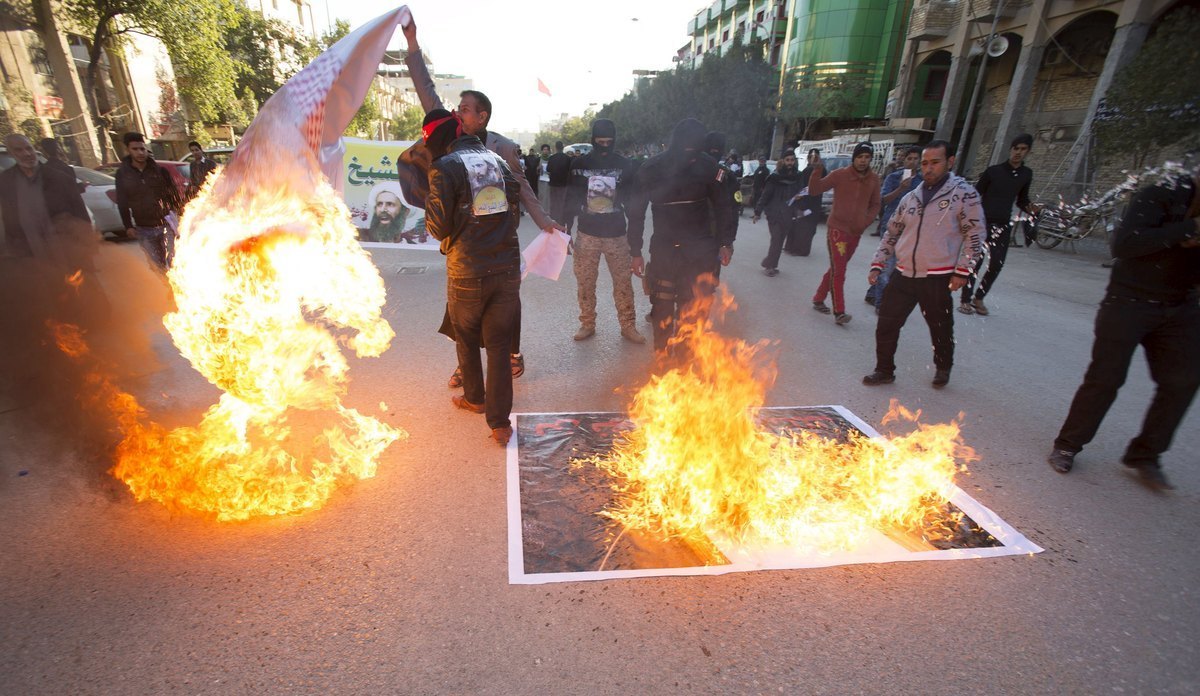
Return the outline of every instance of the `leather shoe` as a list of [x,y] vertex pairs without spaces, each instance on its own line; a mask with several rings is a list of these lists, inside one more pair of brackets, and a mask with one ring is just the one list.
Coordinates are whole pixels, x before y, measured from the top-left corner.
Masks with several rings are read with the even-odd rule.
[[1174,490],[1175,487],[1169,482],[1158,465],[1148,463],[1136,465],[1132,467],[1136,472],[1140,483],[1150,490],[1158,492],[1170,490]]
[[475,404],[467,400],[465,396],[457,395],[452,397],[452,402],[456,407],[473,413],[480,414],[485,413],[485,406],[482,404]]
[[887,384],[895,383],[895,377],[893,373],[888,373],[877,371],[864,377],[862,381],[864,385],[871,386],[877,386]]
[[581,325],[580,327],[573,337],[575,341],[581,341],[591,337],[595,334],[595,326]]
[[1071,471],[1076,453],[1071,452],[1067,450],[1056,449],[1051,451],[1047,458],[1047,462],[1056,472],[1065,474]]
[[932,381],[932,386],[939,389],[947,385],[950,379],[950,370],[942,370],[940,369],[935,371],[935,375]]
[[500,428],[493,428],[491,432],[492,439],[501,445],[507,445],[513,434],[513,428],[510,426],[505,426]]

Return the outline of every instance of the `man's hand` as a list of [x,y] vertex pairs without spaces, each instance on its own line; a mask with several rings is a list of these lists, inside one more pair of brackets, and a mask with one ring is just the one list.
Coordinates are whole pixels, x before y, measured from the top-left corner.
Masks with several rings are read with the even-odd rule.
[[880,276],[881,272],[879,269],[873,269],[868,273],[867,280],[870,286],[876,285]]
[[129,227],[131,228],[127,228],[125,233],[127,238],[131,239],[135,239],[137,237],[137,233],[135,228]]
[[726,266],[730,264],[732,258],[733,250],[732,246],[722,246],[719,251],[719,258],[721,265]]
[[752,217],[752,224],[756,224],[759,220],[760,218],[759,214],[755,213]]
[[549,234],[555,231],[559,231],[566,232],[566,227],[560,223],[555,221],[551,220],[549,225],[541,230],[545,233]]
[[402,31],[406,39],[409,52],[415,52],[421,50],[417,41],[417,28],[415,23],[415,19],[411,19],[408,25],[402,28]]
[[951,292],[956,292],[965,286],[967,282],[967,278],[961,276],[953,275],[949,281],[949,288]]
[[643,257],[639,256],[635,256],[631,258],[631,269],[633,274],[640,278],[644,276],[645,267]]

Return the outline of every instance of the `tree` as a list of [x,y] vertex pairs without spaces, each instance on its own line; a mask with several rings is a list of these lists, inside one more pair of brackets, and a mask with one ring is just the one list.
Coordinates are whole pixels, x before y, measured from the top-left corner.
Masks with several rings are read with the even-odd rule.
[[200,120],[214,120],[225,105],[235,101],[233,59],[225,48],[222,33],[237,22],[236,0],[62,0],[61,9],[68,18],[90,33],[89,64],[83,80],[89,108],[103,135],[103,119],[99,104],[99,72],[102,51],[119,48],[122,39],[130,34],[137,33],[156,38],[163,42],[172,61],[181,96],[195,109],[194,117]]
[[1097,114],[1095,122],[1097,140],[1103,152],[1113,155],[1131,156],[1133,169],[1141,169],[1150,155],[1161,148],[1181,143],[1185,148],[1200,142],[1200,43],[1195,38],[1200,35],[1200,10],[1184,6],[1164,17],[1136,57],[1116,74],[1105,96],[1104,107]]
[[[560,124],[541,130],[535,138],[535,146],[539,147],[543,143],[552,145],[557,141],[561,141],[566,145],[577,143],[586,143],[591,141],[591,132],[592,122],[598,117],[593,110],[589,109],[581,116],[570,117]],[[621,137],[620,131],[617,137]]]
[[847,80],[843,78],[832,78],[818,85],[813,84],[801,86],[797,89],[786,91],[783,96],[780,117],[785,123],[794,123],[798,126],[797,140],[808,140],[814,126],[821,120],[851,117],[867,91],[861,82]]
[[422,126],[424,118],[424,111],[420,106],[410,105],[401,112],[392,122],[393,137],[398,140],[419,140],[422,136]]

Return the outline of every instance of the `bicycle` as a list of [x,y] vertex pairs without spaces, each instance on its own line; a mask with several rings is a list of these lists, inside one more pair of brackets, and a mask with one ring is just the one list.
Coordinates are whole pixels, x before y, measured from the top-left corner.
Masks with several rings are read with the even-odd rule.
[[1035,219],[1035,242],[1041,249],[1051,249],[1066,241],[1075,242],[1086,238],[1099,230],[1103,230],[1106,236],[1114,229],[1116,222],[1116,208],[1120,191],[1114,190],[1108,192],[1095,201],[1086,201],[1075,206],[1061,201],[1057,207],[1048,206],[1042,209]]

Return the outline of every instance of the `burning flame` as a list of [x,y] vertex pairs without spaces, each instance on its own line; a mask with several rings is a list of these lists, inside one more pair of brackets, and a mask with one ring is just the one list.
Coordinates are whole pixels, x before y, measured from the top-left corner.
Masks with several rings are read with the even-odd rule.
[[[345,345],[362,357],[379,356],[388,346],[394,332],[380,314],[385,301],[385,284],[359,244],[344,204],[320,174],[314,158],[295,144],[280,143],[235,160],[190,203],[181,224],[174,265],[168,275],[177,308],[163,321],[179,350],[204,377],[225,392],[196,426],[169,430],[148,420],[136,400],[98,372],[90,378],[95,398],[116,414],[123,436],[112,473],[127,484],[138,500],[152,499],[172,508],[208,513],[223,521],[298,512],[321,507],[341,480],[373,476],[382,451],[405,433],[341,404],[349,366],[340,346]],[[55,331],[63,351],[82,360],[79,332],[60,327]]]
[[[624,526],[696,541],[702,547],[704,537],[793,545],[825,552],[855,548],[870,530],[900,529],[933,534],[950,526],[944,504],[953,491],[958,461],[974,459],[974,453],[962,444],[957,423],[918,426],[912,433],[889,440],[852,436],[847,444],[807,432],[775,434],[761,427],[754,419],[776,374],[773,362],[764,353],[768,341],[752,345],[714,333],[709,315],[715,300],[698,301],[685,311],[672,347],[687,357],[663,374],[654,376],[635,396],[629,413],[635,425],[605,458],[590,460],[616,478],[617,503],[602,513]],[[918,415],[894,404],[884,423],[899,420],[916,421]],[[715,299],[718,316],[735,306],[732,298],[721,291]]]

